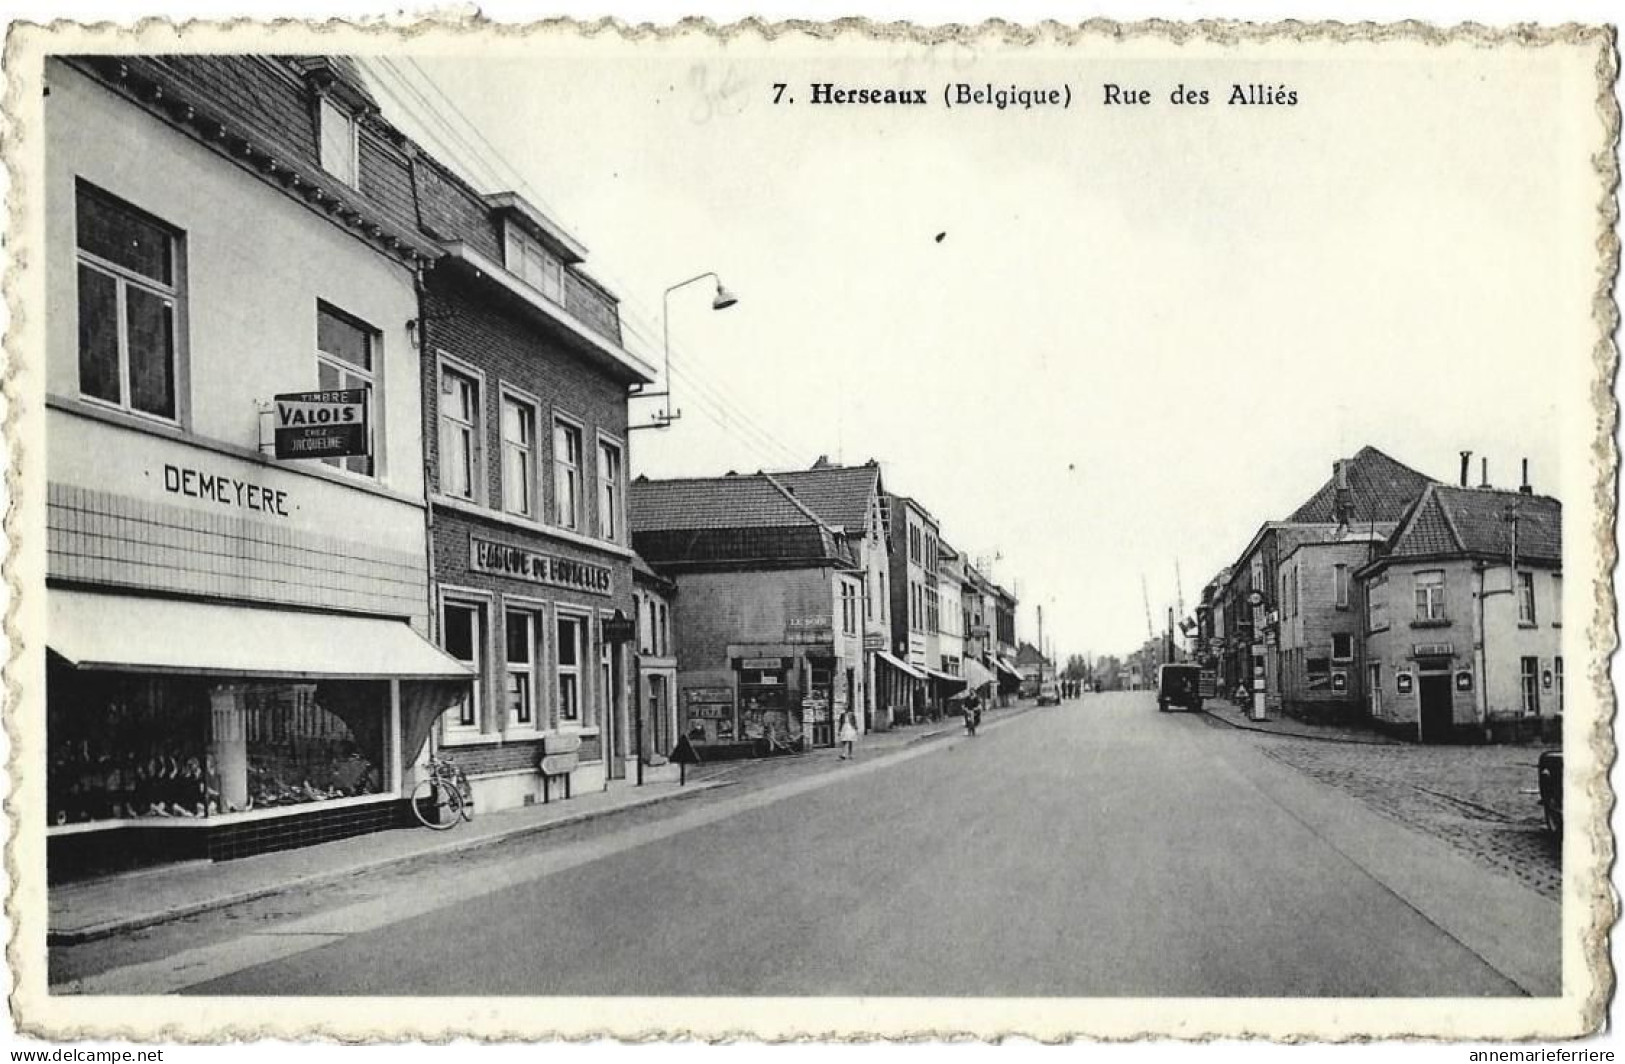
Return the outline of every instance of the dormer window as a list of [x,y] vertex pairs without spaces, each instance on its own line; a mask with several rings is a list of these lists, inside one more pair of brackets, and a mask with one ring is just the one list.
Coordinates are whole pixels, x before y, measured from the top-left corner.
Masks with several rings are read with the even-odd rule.
[[506,228],[505,248],[507,269],[555,303],[563,303],[563,262],[536,239],[513,224]]
[[355,115],[331,98],[323,95],[319,103],[319,134],[320,164],[324,170],[353,188],[359,187],[358,146],[358,129]]

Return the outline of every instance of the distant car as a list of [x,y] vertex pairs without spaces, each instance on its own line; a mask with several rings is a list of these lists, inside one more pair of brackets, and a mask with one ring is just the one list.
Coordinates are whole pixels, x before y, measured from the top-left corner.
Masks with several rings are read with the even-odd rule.
[[1059,705],[1061,700],[1059,686],[1055,681],[1046,681],[1040,684],[1037,695],[1037,705]]
[[1561,837],[1563,828],[1563,755],[1561,750],[1547,750],[1540,755],[1537,768],[1539,796],[1548,829],[1555,835]]
[[1201,671],[1199,666],[1187,664],[1165,664],[1159,667],[1158,678],[1158,708],[1165,713],[1172,704],[1195,711],[1201,710],[1203,702],[1200,685]]

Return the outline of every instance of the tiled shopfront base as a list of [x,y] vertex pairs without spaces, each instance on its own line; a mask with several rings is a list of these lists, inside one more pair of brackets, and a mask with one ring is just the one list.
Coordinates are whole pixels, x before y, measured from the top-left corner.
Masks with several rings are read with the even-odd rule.
[[369,804],[311,810],[276,817],[217,825],[202,822],[156,825],[138,822],[95,831],[49,836],[47,868],[49,882],[56,883],[185,860],[227,860],[321,843],[415,823],[406,800],[392,799]]

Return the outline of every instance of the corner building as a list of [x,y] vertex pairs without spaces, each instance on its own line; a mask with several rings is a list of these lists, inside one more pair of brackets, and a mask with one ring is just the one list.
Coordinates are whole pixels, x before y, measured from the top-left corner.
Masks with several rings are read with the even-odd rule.
[[[410,768],[436,716],[468,689],[468,670],[430,645],[418,357],[407,324],[419,315],[413,277],[438,252],[431,241],[395,220],[361,166],[393,151],[367,92],[338,61],[262,56],[52,58],[45,66],[46,543],[47,862],[52,881],[167,860],[235,857],[365,832],[402,822]],[[369,396],[369,453],[326,460],[276,460],[270,441],[272,397],[339,387]]]

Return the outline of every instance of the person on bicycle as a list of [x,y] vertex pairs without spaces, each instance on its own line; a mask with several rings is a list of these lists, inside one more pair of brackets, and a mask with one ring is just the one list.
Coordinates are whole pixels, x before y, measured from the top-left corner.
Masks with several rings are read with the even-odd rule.
[[972,694],[964,700],[962,712],[967,735],[974,736],[980,717],[980,705],[976,694]]

